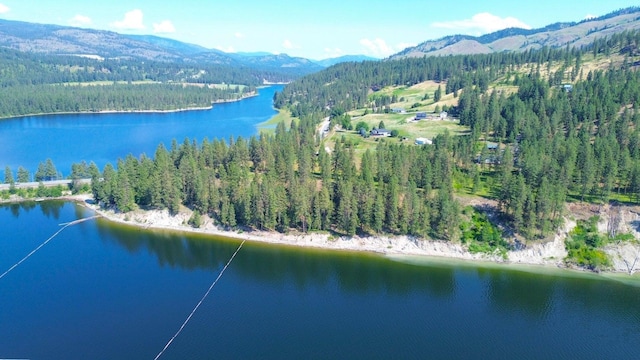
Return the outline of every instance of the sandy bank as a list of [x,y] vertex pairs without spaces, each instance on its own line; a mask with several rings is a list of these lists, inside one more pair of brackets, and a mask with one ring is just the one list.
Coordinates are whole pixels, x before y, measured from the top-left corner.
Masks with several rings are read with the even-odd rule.
[[[463,244],[405,236],[336,237],[326,233],[313,233],[307,234],[295,232],[287,234],[265,231],[229,231],[214,225],[212,219],[202,215],[203,225],[197,229],[187,224],[192,212],[187,209],[176,215],[171,215],[168,210],[138,210],[127,213],[122,213],[100,207],[92,203],[92,195],[88,194],[65,195],[54,200],[74,201],[111,221],[141,228],[197,233],[271,244],[348,251],[362,251],[381,254],[396,259],[404,258],[408,261],[421,258],[426,259],[470,261],[529,266],[542,266],[548,268],[560,268],[585,272],[581,269],[567,268],[563,261],[567,254],[564,244],[567,235],[576,225],[575,221],[568,219],[563,227],[553,237],[552,241],[532,243],[522,249],[509,251],[506,257],[499,254],[470,253]],[[632,275],[640,273],[640,243],[624,243],[607,245],[604,250],[609,256],[612,262],[612,268],[606,272]],[[619,231],[632,234],[636,239],[640,239],[640,231],[636,228],[640,220],[640,209],[630,208],[621,212]],[[605,232],[609,220],[608,209],[604,208],[601,214],[600,231]],[[34,199],[23,199],[15,197],[0,201],[0,203],[34,201]]]
[[[562,259],[567,255],[564,245],[566,234],[575,226],[575,222],[570,221],[554,236],[552,241],[532,244],[523,249],[508,252],[506,258],[499,254],[470,253],[462,244],[444,241],[428,240],[409,236],[335,237],[327,233],[314,233],[310,234],[296,233],[285,234],[263,231],[230,231],[217,227],[207,216],[203,216],[203,225],[199,228],[194,228],[187,223],[191,213],[187,210],[173,216],[166,210],[133,211],[126,214],[100,208],[83,200],[82,203],[107,219],[116,222],[147,229],[160,229],[213,235],[264,243],[335,250],[372,252],[395,258],[402,257],[423,257],[491,262],[502,264],[545,266],[555,268],[566,268]],[[629,258],[625,260],[614,261],[612,272],[630,273],[628,263],[632,263],[633,248],[640,254],[640,246],[627,244],[624,248]],[[612,258],[618,256],[619,250]]]
[[236,102],[253,97],[258,96],[258,94],[249,94],[249,95],[233,99],[223,99],[211,101],[212,106],[179,108],[175,109],[159,110],[152,109],[140,110],[130,109],[132,110],[105,110],[87,111],[65,112],[36,113],[12,116],[0,117],[0,120],[38,116],[61,115],[84,114],[108,114],[131,113],[173,113],[191,111],[202,111],[211,110],[215,104],[219,104]]

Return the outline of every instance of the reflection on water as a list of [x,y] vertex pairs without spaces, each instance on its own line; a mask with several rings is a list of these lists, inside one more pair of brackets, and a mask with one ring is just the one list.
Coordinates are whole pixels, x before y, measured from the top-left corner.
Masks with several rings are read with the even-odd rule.
[[[591,276],[567,276],[560,272],[545,274],[445,260],[400,262],[376,255],[297,248],[247,242],[193,319],[165,355],[167,359],[198,358],[275,358],[500,358],[511,359],[636,358],[640,334],[640,287]],[[160,350],[237,248],[240,241],[193,234],[146,230],[98,219],[67,228],[59,236],[0,282],[0,358],[151,358]],[[88,216],[90,211],[68,203],[46,202],[0,206],[0,266],[11,265],[60,228],[57,224]]]
[[[335,280],[341,289],[355,293],[378,292],[400,295],[420,289],[430,292],[437,296],[451,296],[455,287],[454,282],[454,268],[436,268],[426,271],[422,267],[393,263],[379,256],[357,253],[346,253],[249,243],[244,244],[241,255],[234,259],[234,268],[238,274],[254,281],[276,284],[290,282],[300,289],[325,285]],[[156,256],[160,265],[186,269],[220,269],[228,260],[239,244],[239,240],[232,240],[197,234],[183,234],[178,232],[152,231],[130,226],[124,226],[103,220],[97,222],[102,240],[115,242],[131,253],[146,251]]]
[[35,202],[29,201],[28,202],[14,203],[13,203],[6,205],[10,210],[12,215],[16,218],[20,217],[21,212],[27,212],[35,208],[36,204]]
[[506,272],[485,269],[482,271],[482,277],[487,280],[487,295],[492,306],[497,311],[510,311],[516,313],[524,314],[538,320],[544,320],[550,310],[556,289],[557,282],[552,278],[536,275],[529,273],[522,273],[517,276],[513,276]]
[[[586,311],[605,308],[614,316],[632,316],[640,319],[640,305],[629,313],[629,306],[639,300],[640,289],[603,279],[558,276],[516,271],[505,268],[478,267],[435,264],[427,266],[420,266],[392,261],[376,255],[360,253],[349,253],[250,243],[246,243],[233,265],[236,274],[254,282],[279,286],[284,283],[291,284],[300,290],[327,286],[333,282],[343,291],[358,294],[376,293],[397,296],[419,293],[449,301],[458,296],[468,297],[470,301],[485,302],[495,311],[524,315],[532,319],[543,320],[553,311],[557,301],[570,301]],[[196,269],[209,269],[218,272],[238,246],[239,241],[196,234],[144,230],[139,228],[99,221],[98,226],[102,239],[115,242],[131,253],[144,251],[154,255],[160,265],[191,270]],[[602,292],[603,288],[615,288],[615,298],[608,292]],[[472,280],[457,284],[471,275]]]
[[61,210],[65,203],[61,201],[44,201],[40,203],[40,208],[42,212],[46,217],[51,218],[58,220],[60,219],[60,214]]
[[[3,206],[9,209],[11,213],[15,218],[19,218],[21,213],[25,213],[30,211],[38,207],[41,211],[43,215],[49,218],[58,219],[60,218],[60,209],[66,204],[62,201],[53,201],[50,200],[46,201],[39,202],[33,201],[27,201],[15,203],[10,203]],[[76,210],[76,215],[81,214],[81,209]]]

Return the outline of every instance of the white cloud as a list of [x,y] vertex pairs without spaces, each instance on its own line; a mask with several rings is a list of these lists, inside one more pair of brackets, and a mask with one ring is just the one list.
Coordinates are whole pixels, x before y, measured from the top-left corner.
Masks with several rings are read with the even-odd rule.
[[123,20],[113,22],[110,25],[118,29],[129,30],[138,30],[145,29],[143,22],[143,13],[140,9],[135,9],[126,13],[125,14]]
[[587,14],[584,19],[587,20],[595,19],[596,17],[596,16],[591,14]]
[[240,33],[241,32],[237,32],[234,34],[236,38],[244,38],[244,34]]
[[488,33],[508,28],[514,27],[518,28],[531,29],[531,27],[518,19],[511,17],[502,18],[486,12],[475,14],[471,19],[458,20],[445,22],[435,22],[430,25],[433,27],[438,28],[453,29],[461,32]]
[[290,40],[286,39],[283,42],[282,46],[286,49],[293,49],[294,47],[293,43]]
[[1,3],[0,4],[0,14],[2,14],[6,13],[10,11],[10,8],[7,6]]
[[384,40],[380,38],[376,38],[375,40],[365,39],[360,39],[360,44],[364,46],[367,50],[367,55],[371,55],[377,57],[385,57],[390,55],[396,52],[392,47],[388,45]]
[[302,49],[303,48],[299,45],[294,43],[288,39],[285,39],[282,44],[281,46],[285,49],[288,50],[298,49]]
[[170,20],[164,20],[159,23],[154,23],[153,25],[154,33],[175,33],[176,31],[175,27],[174,26]]
[[68,21],[73,26],[79,26],[77,27],[90,25],[92,22],[91,18],[87,16],[82,15],[78,14]]

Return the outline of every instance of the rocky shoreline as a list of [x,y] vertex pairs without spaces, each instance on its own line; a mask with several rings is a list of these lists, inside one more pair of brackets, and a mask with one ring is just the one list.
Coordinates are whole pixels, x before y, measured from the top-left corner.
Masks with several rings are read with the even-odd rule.
[[117,114],[124,113],[122,114],[131,113],[173,113],[191,111],[202,111],[211,110],[215,104],[231,103],[257,96],[257,93],[252,93],[239,98],[223,100],[215,100],[211,102],[211,106],[197,107],[191,107],[171,109],[164,110],[148,109],[111,110],[82,111],[72,112],[58,112],[38,113],[19,115],[4,117],[0,117],[0,120],[4,120],[37,116],[63,115],[86,114]]
[[[568,219],[550,241],[531,243],[521,249],[507,251],[506,256],[502,254],[471,253],[461,243],[425,239],[408,236],[367,236],[337,237],[327,233],[293,233],[285,234],[276,232],[253,230],[228,230],[217,227],[207,215],[202,216],[202,224],[197,229],[187,223],[192,212],[185,208],[179,214],[171,215],[168,210],[140,210],[124,213],[102,208],[93,202],[90,194],[64,196],[56,199],[74,202],[91,210],[109,221],[145,229],[162,230],[196,233],[263,243],[344,251],[360,251],[380,254],[395,258],[428,258],[444,260],[448,259],[465,261],[486,262],[500,264],[540,266],[548,268],[559,268],[584,272],[589,270],[575,267],[567,267],[563,259],[568,255],[564,243],[567,235],[576,225],[576,221]],[[604,272],[621,274],[636,275],[640,274],[640,243],[609,244],[604,249],[611,259],[612,267]],[[619,224],[620,231],[631,233],[636,239],[640,239],[640,232],[633,226],[640,221],[640,212],[632,207],[622,212],[622,220]],[[607,230],[607,211],[602,211],[599,230],[603,232]],[[23,199],[13,198],[0,203],[26,201]]]
[[[188,208],[176,215],[171,215],[168,210],[138,210],[123,214],[110,209],[104,209],[83,199],[79,202],[111,221],[147,229],[167,230],[198,233],[257,242],[283,245],[346,251],[361,251],[381,254],[389,256],[435,257],[445,259],[467,260],[519,265],[534,265],[583,271],[584,269],[567,267],[564,262],[567,252],[564,245],[564,241],[568,233],[576,226],[576,221],[568,220],[563,228],[556,233],[551,241],[532,243],[522,249],[508,251],[506,256],[499,254],[471,253],[462,244],[447,241],[429,240],[408,236],[335,237],[328,233],[293,233],[285,234],[274,232],[253,230],[249,231],[244,230],[232,231],[219,228],[206,216],[202,217],[202,226],[195,228],[187,224],[191,214]],[[612,268],[606,272],[633,274],[640,268],[640,244],[625,243],[617,246],[609,244],[605,250],[612,260]],[[640,238],[640,232],[632,231],[636,238]],[[628,224],[622,221],[622,225]]]

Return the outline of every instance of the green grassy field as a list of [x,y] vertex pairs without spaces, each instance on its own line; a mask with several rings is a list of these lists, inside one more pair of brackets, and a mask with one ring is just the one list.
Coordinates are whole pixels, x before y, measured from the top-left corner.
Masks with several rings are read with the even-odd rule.
[[[359,133],[354,130],[344,130],[340,129],[334,130],[325,138],[323,146],[333,149],[336,141],[340,141],[343,137],[350,142],[355,145],[355,154],[359,155],[365,152],[367,149],[374,150],[380,142],[401,143],[411,146],[415,146],[415,139],[421,137],[432,139],[438,135],[447,131],[452,135],[462,135],[468,133],[468,127],[460,126],[457,120],[422,120],[418,122],[408,122],[407,119],[413,119],[413,115],[403,114],[370,114],[351,121],[354,126],[359,122],[363,121],[367,123],[370,128],[378,126],[381,119],[383,119],[385,127],[389,130],[397,130],[399,134],[398,137],[362,137]],[[359,165],[360,156],[356,156],[356,161]]]
[[[65,86],[106,86],[116,84],[127,84],[138,85],[153,84],[157,84],[162,83],[158,81],[144,80],[140,81],[130,81],[132,82],[124,81],[102,81],[80,82],[72,82],[64,83]],[[217,89],[238,88],[241,90],[244,89],[245,85],[221,84],[206,84],[212,87]],[[179,85],[183,85],[203,87],[205,84],[196,83],[173,83]]]
[[[114,83],[119,84],[129,84],[127,81],[94,81],[90,82],[74,82],[64,83],[65,86],[104,86],[113,85]],[[157,82],[148,80],[145,80],[141,81],[132,81],[130,84],[139,85],[146,84],[154,84],[159,83],[161,82]]]
[[[396,96],[398,101],[390,105],[391,108],[403,108],[409,111],[433,111],[436,105],[442,106],[449,103],[447,102],[454,97],[451,93],[445,97],[444,92],[447,83],[439,83],[432,81],[426,81],[409,87],[405,86],[388,87],[380,90],[370,96],[371,101],[377,96],[385,95],[388,96]],[[443,93],[442,99],[436,104],[433,100],[434,93],[440,85]],[[363,108],[358,112],[362,115]],[[358,110],[351,112],[357,114]]]
[[261,133],[271,133],[275,132],[276,127],[278,123],[283,122],[287,128],[289,128],[294,118],[291,116],[291,112],[288,110],[279,110],[278,114],[277,114],[270,119],[262,123],[258,124],[258,131]]
[[[398,130],[398,138],[387,138],[386,141],[403,141],[413,144],[416,138],[421,137],[431,139],[447,131],[453,135],[468,134],[468,127],[461,126],[457,120],[449,118],[445,120],[435,119],[438,115],[433,112],[438,107],[457,105],[457,99],[451,94],[443,95],[439,102],[434,103],[433,94],[440,85],[444,93],[445,84],[432,81],[428,81],[409,87],[389,87],[378,91],[372,98],[379,94],[386,95],[395,95],[399,101],[390,105],[391,108],[405,108],[406,113],[365,114],[365,109],[359,109],[349,112],[352,117],[352,124],[354,128],[360,122],[365,122],[370,129],[379,127],[381,121],[387,130]],[[380,139],[372,137],[368,138],[363,138],[355,131],[336,132],[335,135],[349,136],[353,141],[356,137],[360,139],[358,149],[374,147]],[[413,121],[417,112],[427,112],[428,120]],[[412,108],[415,103],[420,103],[420,106]],[[425,97],[429,98],[422,101]]]
[[[396,96],[399,101],[390,105],[391,108],[404,108],[407,113],[386,113],[378,114],[370,113],[365,115],[366,109],[357,109],[349,112],[354,129],[359,122],[365,122],[370,129],[379,127],[381,120],[387,130],[398,130],[398,136],[382,138],[378,137],[363,137],[354,130],[333,129],[324,139],[321,148],[334,149],[336,141],[340,141],[343,137],[354,145],[356,155],[364,153],[367,149],[374,150],[381,141],[396,143],[403,143],[414,147],[416,138],[426,138],[431,139],[447,131],[454,136],[468,134],[470,128],[460,125],[457,119],[449,118],[445,120],[440,120],[434,110],[438,107],[457,105],[457,99],[453,94],[443,95],[439,102],[434,103],[433,94],[440,85],[443,92],[446,84],[432,81],[427,81],[413,86],[389,87],[376,92],[372,97],[383,95]],[[289,110],[280,110],[278,114],[267,121],[258,125],[259,133],[273,133],[278,123],[283,122],[288,128],[294,119]],[[417,112],[427,112],[428,120],[413,121]],[[417,103],[421,104],[417,107],[411,107]],[[356,156],[357,162],[361,156]]]
[[440,120],[427,120],[413,121],[415,114],[367,114],[369,115],[353,118],[352,123],[354,127],[360,122],[364,122],[371,128],[379,126],[380,122],[383,122],[386,129],[391,130],[397,130],[400,137],[405,137],[412,141],[419,137],[432,138],[443,133],[447,130],[454,135],[468,134],[469,128],[464,126],[459,125],[458,121],[454,119]]

